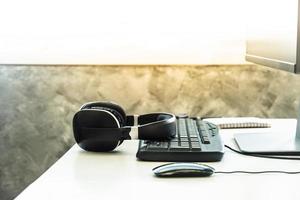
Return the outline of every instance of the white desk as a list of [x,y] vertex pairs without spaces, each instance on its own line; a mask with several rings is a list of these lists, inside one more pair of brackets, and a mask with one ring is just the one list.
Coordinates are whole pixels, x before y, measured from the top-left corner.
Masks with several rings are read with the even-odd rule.
[[[233,200],[250,199],[273,199],[286,199],[290,200],[295,199],[300,200],[300,175],[276,174],[259,174],[255,175],[245,174],[216,174],[211,177],[201,178],[156,178],[152,173],[151,169],[163,163],[159,162],[147,162],[137,161],[135,155],[138,143],[137,141],[126,141],[117,149],[118,151],[110,153],[97,153],[85,152],[75,144],[70,150],[39,178],[22,192],[16,199],[78,199],[82,200],[91,199],[131,199],[152,199],[177,199],[188,200],[195,199],[199,200],[208,199],[218,199],[222,200],[227,199]],[[222,162],[207,163],[212,166],[217,170],[248,170],[252,171],[259,170],[281,170],[300,171],[300,161],[277,160],[251,157],[239,155],[227,149]],[[236,147],[232,138],[233,133],[244,132],[262,132],[287,133],[295,131],[296,119],[270,119],[269,121],[272,125],[272,129],[252,129],[220,130],[224,143]]]

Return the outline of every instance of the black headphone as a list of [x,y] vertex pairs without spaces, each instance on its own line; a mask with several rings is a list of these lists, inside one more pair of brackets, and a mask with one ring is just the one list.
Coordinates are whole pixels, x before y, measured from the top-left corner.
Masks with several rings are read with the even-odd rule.
[[95,151],[100,152],[113,150],[123,142],[123,140],[137,139],[150,140],[168,140],[176,136],[176,119],[175,115],[167,113],[153,113],[142,115],[130,115],[126,116],[125,111],[117,104],[109,102],[92,102],[83,105],[78,112],[74,115],[73,122],[73,129],[75,140],[82,149],[89,151]]

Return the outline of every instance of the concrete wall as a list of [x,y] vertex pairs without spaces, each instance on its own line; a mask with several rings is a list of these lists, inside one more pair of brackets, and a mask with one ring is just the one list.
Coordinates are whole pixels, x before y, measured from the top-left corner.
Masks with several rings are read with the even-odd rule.
[[73,115],[83,103],[91,101],[114,101],[123,106],[127,113],[134,113],[138,114],[155,111],[164,111],[176,113],[187,113],[191,115],[208,116],[251,116],[277,118],[296,117],[300,96],[300,76],[281,71],[254,65],[212,65],[192,66],[176,65],[174,66],[95,66],[73,67],[14,67],[4,66],[0,67],[0,194],[1,199],[10,199],[15,196],[34,180],[70,148],[74,143],[71,125]]

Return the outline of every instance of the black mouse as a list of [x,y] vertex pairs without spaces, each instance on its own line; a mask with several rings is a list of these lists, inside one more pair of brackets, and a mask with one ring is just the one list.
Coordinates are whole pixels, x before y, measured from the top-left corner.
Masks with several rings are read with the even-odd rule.
[[205,177],[210,176],[214,173],[215,169],[214,168],[204,164],[190,163],[182,163],[178,162],[180,163],[172,163],[166,164],[153,168],[152,170],[156,176],[161,177]]

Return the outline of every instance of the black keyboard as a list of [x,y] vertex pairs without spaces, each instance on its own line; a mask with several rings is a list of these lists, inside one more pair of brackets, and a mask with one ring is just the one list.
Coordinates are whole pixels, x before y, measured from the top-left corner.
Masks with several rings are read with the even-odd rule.
[[139,147],[136,156],[139,160],[150,161],[155,161],[188,162],[186,161],[197,162],[199,161],[204,162],[208,162],[219,161],[222,159],[224,152],[224,146],[219,134],[219,130],[217,126],[211,123],[203,121],[198,117],[194,118],[191,118],[187,116],[177,116],[176,129],[176,137],[169,141],[159,141],[141,140],[139,143]]

